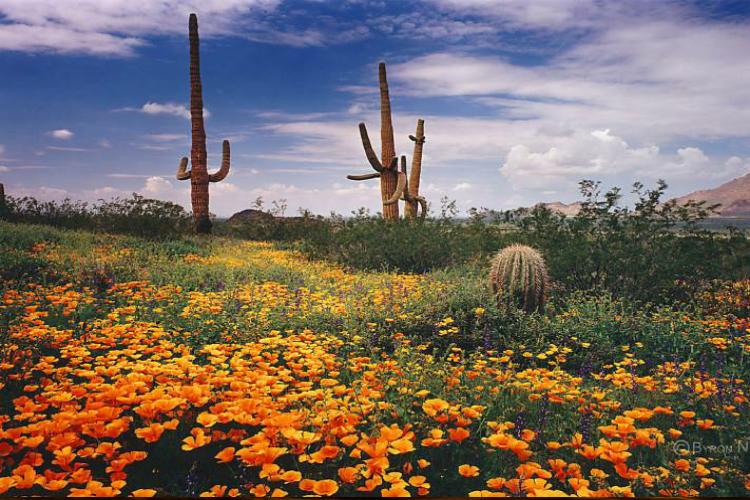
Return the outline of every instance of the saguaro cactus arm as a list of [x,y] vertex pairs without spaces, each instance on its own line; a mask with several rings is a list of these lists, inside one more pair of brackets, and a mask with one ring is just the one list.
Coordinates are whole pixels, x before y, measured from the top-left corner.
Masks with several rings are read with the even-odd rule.
[[425,198],[421,196],[417,196],[412,199],[420,205],[421,209],[420,219],[425,219],[427,212],[427,203]]
[[380,173],[375,172],[375,173],[364,174],[360,175],[347,175],[347,179],[357,181],[361,181],[373,179],[378,178],[380,177]]
[[391,170],[396,168],[398,160],[398,158],[394,157],[389,165],[385,168],[378,158],[371,144],[366,127],[365,123],[360,123],[359,126],[360,134],[364,150],[369,163],[376,172],[375,173],[359,175],[347,175],[348,180],[360,181],[379,178],[386,169]]
[[373,169],[379,173],[383,171],[384,169],[381,163],[373,149],[371,144],[366,127],[365,123],[359,123],[359,129],[361,138],[365,154],[369,162]]
[[382,173],[386,169],[395,169],[397,166],[398,158],[394,156],[391,160],[390,164],[386,166],[383,165],[372,147],[365,124],[360,122],[359,126],[360,134],[367,159],[375,171]]
[[401,169],[398,173],[396,189],[391,197],[383,202],[385,206],[386,205],[391,205],[398,202],[401,199],[403,199],[404,194],[408,192],[408,179],[406,173],[406,157],[401,155]]
[[209,175],[209,182],[219,182],[223,180],[228,174],[230,169],[230,144],[228,140],[223,140],[223,148],[222,161],[220,169],[215,173]]
[[190,179],[191,175],[191,171],[187,170],[188,161],[188,157],[183,157],[180,161],[177,172],[176,176],[177,180],[185,180]]

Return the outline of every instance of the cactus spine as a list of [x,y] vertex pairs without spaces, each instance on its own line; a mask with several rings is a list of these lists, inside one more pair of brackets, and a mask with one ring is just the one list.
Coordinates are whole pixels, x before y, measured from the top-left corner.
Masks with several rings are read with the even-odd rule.
[[194,13],[189,16],[190,73],[190,106],[192,137],[192,143],[190,159],[192,166],[191,170],[187,171],[188,157],[183,157],[180,162],[176,176],[178,180],[191,180],[191,198],[195,230],[198,233],[211,233],[211,222],[209,216],[209,182],[219,182],[227,176],[230,168],[230,145],[228,140],[223,140],[223,155],[220,169],[215,174],[209,174],[207,168],[206,134],[204,126],[202,88],[200,70],[199,38],[197,17]]
[[381,156],[379,160],[373,149],[364,123],[359,124],[360,135],[367,159],[375,172],[368,174],[346,176],[351,180],[359,181],[379,178],[381,183],[381,194],[383,209],[383,217],[388,220],[395,220],[399,218],[399,207],[398,203],[400,199],[407,201],[407,207],[411,202],[415,208],[411,216],[408,207],[406,210],[407,216],[416,217],[416,203],[422,204],[424,218],[426,203],[423,198],[418,196],[419,176],[421,169],[421,161],[423,138],[423,119],[418,121],[417,136],[422,138],[421,142],[415,138],[415,157],[412,164],[412,173],[416,172],[417,177],[415,191],[406,190],[408,182],[404,166],[399,172],[398,165],[398,159],[396,155],[390,102],[385,63],[381,62],[379,66],[379,78],[381,121]]
[[547,269],[542,255],[536,250],[528,246],[515,244],[502,249],[492,260],[490,275],[490,283],[500,305],[517,307],[527,312],[542,312],[549,284]]

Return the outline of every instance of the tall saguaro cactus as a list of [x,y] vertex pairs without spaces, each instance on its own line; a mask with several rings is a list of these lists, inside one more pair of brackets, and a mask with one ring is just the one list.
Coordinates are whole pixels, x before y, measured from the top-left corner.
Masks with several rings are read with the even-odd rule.
[[425,142],[424,129],[424,119],[418,119],[415,135],[408,136],[414,143],[414,149],[412,159],[411,170],[409,176],[408,190],[404,193],[405,205],[405,214],[407,218],[416,218],[418,211],[418,204],[422,206],[422,218],[426,217],[426,202],[424,198],[419,195],[419,190],[423,147]]
[[396,155],[389,94],[385,63],[381,62],[379,66],[379,78],[381,117],[381,156],[379,160],[373,149],[364,123],[359,124],[360,134],[367,159],[376,173],[361,175],[351,175],[347,178],[357,181],[380,178],[383,209],[383,218],[391,220],[399,218],[399,209],[398,200],[400,195],[395,196],[398,180],[398,172],[397,168],[398,160]]
[[0,185],[0,219],[4,218],[6,216],[7,208],[5,196],[4,186],[1,182]]
[[191,198],[195,229],[196,233],[211,233],[211,222],[209,216],[209,182],[221,182],[227,175],[230,168],[230,145],[228,140],[223,140],[223,156],[220,168],[215,174],[208,174],[207,163],[206,138],[204,125],[202,89],[200,71],[199,38],[197,17],[194,13],[189,16],[190,73],[190,107],[192,136],[191,159],[192,169],[187,171],[188,157],[183,157],[180,162],[176,176],[178,180],[191,180]]

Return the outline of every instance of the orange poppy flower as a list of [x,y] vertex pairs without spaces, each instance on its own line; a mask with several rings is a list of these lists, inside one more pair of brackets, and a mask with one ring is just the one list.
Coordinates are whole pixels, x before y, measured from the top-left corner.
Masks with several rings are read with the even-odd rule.
[[279,476],[281,480],[287,483],[299,482],[302,478],[301,472],[293,470],[289,470],[291,471],[286,471]]
[[450,428],[447,430],[450,440],[455,442],[460,443],[466,439],[470,436],[470,432],[462,427],[457,428]]
[[478,467],[466,464],[463,464],[458,467],[459,474],[465,477],[475,477],[479,475],[479,469]]
[[502,489],[506,482],[505,478],[500,477],[496,477],[487,480],[486,484],[488,488],[497,490]]
[[415,450],[414,445],[412,441],[406,438],[402,438],[391,442],[388,449],[389,453],[394,454],[401,454],[413,451]]
[[360,475],[358,469],[354,467],[345,467],[338,469],[338,476],[341,481],[345,483],[352,484],[356,482]]
[[440,412],[444,411],[450,408],[450,405],[445,401],[441,399],[428,399],[423,403],[422,407],[424,412],[429,416],[434,417]]
[[682,472],[686,472],[690,470],[690,462],[687,460],[683,459],[679,459],[674,462],[674,464],[675,468],[680,471]]
[[381,491],[381,497],[410,497],[411,495],[404,485],[398,484],[399,485],[394,485],[390,488],[383,488]]
[[184,439],[183,440],[182,450],[187,451],[191,451],[206,445],[211,442],[211,437],[206,435],[201,428],[194,428],[191,432],[192,435]]
[[137,490],[132,491],[131,496],[136,497],[152,497],[156,495],[157,491],[153,489],[137,489]]
[[315,481],[310,479],[303,479],[299,482],[298,486],[300,490],[308,492],[312,492],[315,486]]
[[139,428],[135,430],[135,435],[148,443],[152,443],[159,440],[164,431],[164,426],[158,423],[153,423],[147,427],[143,428]]
[[235,448],[230,446],[225,448],[216,454],[215,457],[219,463],[227,463],[233,461],[235,454]]
[[339,487],[337,482],[333,480],[329,479],[324,480],[316,481],[313,486],[313,492],[318,495],[325,496],[330,496],[334,494],[338,491]]

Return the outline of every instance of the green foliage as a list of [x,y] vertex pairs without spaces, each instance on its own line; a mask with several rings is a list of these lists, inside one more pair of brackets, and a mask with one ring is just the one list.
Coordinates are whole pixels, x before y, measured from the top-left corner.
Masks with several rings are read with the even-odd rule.
[[746,276],[750,273],[750,246],[746,235],[733,231],[729,235],[703,229],[697,224],[715,209],[698,202],[679,207],[672,201],[661,203],[667,185],[661,180],[655,189],[648,190],[636,182],[633,190],[636,200],[632,209],[622,205],[620,190],[616,187],[602,195],[599,182],[581,181],[581,192],[584,199],[580,213],[575,217],[567,218],[542,207],[536,207],[529,216],[519,220],[519,240],[541,249],[548,262],[553,282],[568,291],[583,290],[609,291],[615,295],[648,302],[679,298],[687,300],[703,280],[716,278],[731,279]]
[[446,214],[438,218],[429,218],[423,221],[406,219],[390,221],[371,216],[363,210],[350,219],[332,218],[327,231],[317,232],[301,243],[301,248],[309,257],[326,258],[355,269],[380,270],[420,273],[474,261],[495,252],[498,247],[510,241],[511,228],[507,226],[481,223],[463,223]]
[[[304,210],[299,217],[277,217],[272,213],[267,213],[267,217],[263,217],[250,221],[229,222],[225,221],[216,223],[214,234],[250,240],[265,241],[291,242],[307,240],[316,237],[320,234],[327,234],[330,229],[330,223],[326,218],[314,215]],[[275,206],[279,202],[273,201]]]
[[8,214],[6,218],[8,221],[50,225],[58,227],[131,234],[140,236],[162,238],[176,235],[188,231],[190,222],[189,215],[181,206],[170,202],[145,198],[134,193],[131,198],[116,198],[109,201],[101,200],[93,205],[83,202],[66,199],[61,202],[50,201],[44,202],[30,197],[16,198],[8,197]]
[[[667,303],[675,299],[687,300],[699,290],[705,280],[742,278],[750,275],[750,242],[743,231],[722,232],[706,230],[700,223],[714,210],[697,202],[678,207],[674,202],[661,202],[667,185],[660,181],[654,189],[646,189],[640,184],[634,184],[632,208],[625,206],[619,188],[603,193],[598,182],[581,181],[582,209],[576,217],[566,217],[539,206],[529,211],[500,213],[484,209],[471,209],[469,219],[458,219],[455,203],[444,198],[438,214],[425,220],[403,220],[385,221],[363,209],[346,218],[333,214],[329,217],[315,216],[303,210],[299,217],[282,217],[287,207],[285,200],[274,203],[270,211],[254,220],[235,223],[217,222],[215,232],[226,237],[277,242],[283,247],[299,249],[312,259],[325,259],[353,269],[422,273],[464,265],[486,269],[490,259],[499,249],[514,243],[526,244],[538,249],[546,260],[551,280],[550,295],[565,297],[578,290],[610,292],[615,296],[648,303]],[[128,199],[119,199],[90,206],[79,202],[40,202],[31,198],[9,199],[9,220],[108,232],[118,232],[157,238],[179,239],[190,231],[189,215],[178,205],[134,196]],[[194,275],[190,281],[195,287],[208,282]],[[254,207],[263,212],[263,200],[257,199]],[[220,286],[222,281],[210,281],[211,286]]]

